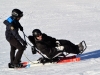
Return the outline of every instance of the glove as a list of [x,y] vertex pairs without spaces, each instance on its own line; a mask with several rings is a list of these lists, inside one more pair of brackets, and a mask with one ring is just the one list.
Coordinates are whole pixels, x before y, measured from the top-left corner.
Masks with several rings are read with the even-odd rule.
[[27,42],[25,40],[23,43],[23,46],[26,46],[27,44]]
[[20,31],[23,31],[23,27],[21,25],[20,27]]
[[64,48],[64,46],[61,46],[60,42],[58,41],[56,41],[56,47],[55,47],[58,51],[62,51]]
[[31,48],[32,52],[32,54],[36,54],[36,52],[37,52],[35,47],[33,45]]
[[60,46],[60,42],[58,41],[56,41],[56,46]]
[[58,49],[56,50],[59,51],[63,51],[64,50],[64,46],[59,46],[54,48]]

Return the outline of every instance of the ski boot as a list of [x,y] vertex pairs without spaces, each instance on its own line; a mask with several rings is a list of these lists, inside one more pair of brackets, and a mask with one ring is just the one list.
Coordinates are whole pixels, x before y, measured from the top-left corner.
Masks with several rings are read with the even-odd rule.
[[8,67],[11,68],[22,68],[23,66],[23,64],[21,63],[16,64],[8,63]]

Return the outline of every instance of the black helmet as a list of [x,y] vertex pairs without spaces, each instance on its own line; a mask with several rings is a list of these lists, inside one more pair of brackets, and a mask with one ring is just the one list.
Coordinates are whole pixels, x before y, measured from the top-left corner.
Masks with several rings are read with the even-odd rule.
[[21,10],[17,9],[13,9],[12,12],[12,17],[17,18],[18,17],[22,17],[23,16],[23,12]]
[[42,33],[39,29],[34,29],[32,32],[32,33],[35,38],[43,34]]

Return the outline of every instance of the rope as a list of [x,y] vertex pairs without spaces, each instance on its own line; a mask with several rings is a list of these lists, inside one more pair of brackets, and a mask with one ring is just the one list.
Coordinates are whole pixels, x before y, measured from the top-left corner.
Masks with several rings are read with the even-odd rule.
[[34,63],[26,56],[25,52],[24,55],[28,61],[32,63],[33,65]]

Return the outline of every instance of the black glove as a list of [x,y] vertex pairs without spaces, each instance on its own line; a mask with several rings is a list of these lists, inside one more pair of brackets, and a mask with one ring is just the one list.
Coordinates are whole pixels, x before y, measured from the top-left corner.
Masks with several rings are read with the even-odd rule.
[[23,46],[27,46],[27,42],[25,40],[23,43]]
[[21,25],[20,27],[20,31],[23,31],[23,27]]
[[36,52],[37,52],[35,47],[33,45],[31,48],[32,52],[32,54],[36,54]]

